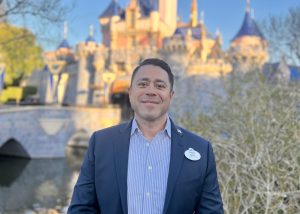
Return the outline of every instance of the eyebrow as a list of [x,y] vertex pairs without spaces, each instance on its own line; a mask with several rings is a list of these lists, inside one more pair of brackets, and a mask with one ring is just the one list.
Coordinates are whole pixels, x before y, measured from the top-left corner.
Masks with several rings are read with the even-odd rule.
[[[137,82],[144,81],[150,82],[150,79],[148,78],[140,78],[142,79],[138,79]],[[155,79],[154,82],[156,82],[157,84],[157,82],[166,84],[166,82],[160,79]]]
[[137,82],[144,81],[150,81],[150,79],[148,78],[140,78],[142,79],[138,79]]

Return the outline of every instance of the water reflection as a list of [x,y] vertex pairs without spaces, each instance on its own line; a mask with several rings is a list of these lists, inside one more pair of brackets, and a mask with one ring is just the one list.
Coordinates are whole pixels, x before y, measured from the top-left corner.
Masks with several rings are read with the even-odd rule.
[[68,148],[67,151],[67,158],[63,159],[40,159],[34,160],[20,159],[8,157],[0,157],[0,214],[5,213],[25,213],[30,210],[35,212],[30,213],[38,213],[42,210],[53,208],[60,213],[65,212],[66,207],[69,203],[72,193],[74,185],[77,179],[85,150]]

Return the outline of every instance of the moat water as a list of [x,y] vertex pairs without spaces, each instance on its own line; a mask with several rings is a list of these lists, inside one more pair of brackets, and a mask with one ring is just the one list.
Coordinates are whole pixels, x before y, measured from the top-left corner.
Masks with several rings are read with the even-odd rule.
[[68,148],[66,152],[66,158],[54,159],[32,159],[34,160],[2,156],[0,156],[0,214],[15,214],[56,213],[66,213],[72,194],[73,189],[78,177],[81,164],[86,150],[84,149],[76,149]]

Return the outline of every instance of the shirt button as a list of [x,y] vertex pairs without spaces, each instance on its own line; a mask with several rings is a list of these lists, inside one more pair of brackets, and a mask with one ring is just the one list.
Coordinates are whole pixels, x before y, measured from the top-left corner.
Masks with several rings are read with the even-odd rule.
[[150,192],[146,192],[146,196],[149,197],[150,197]]
[[153,169],[151,165],[149,165],[148,168],[148,170],[152,170]]
[[149,147],[150,145],[150,143],[146,143],[146,146]]

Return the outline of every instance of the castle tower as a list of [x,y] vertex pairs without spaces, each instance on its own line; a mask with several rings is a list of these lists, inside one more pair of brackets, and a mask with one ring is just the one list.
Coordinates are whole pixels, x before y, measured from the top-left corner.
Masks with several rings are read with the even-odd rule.
[[73,55],[71,47],[67,39],[68,35],[68,27],[67,22],[64,22],[63,39],[62,41],[57,48],[56,52],[56,56],[61,60],[72,61],[73,59]]
[[97,49],[97,44],[94,38],[94,31],[93,26],[89,26],[89,33],[87,38],[84,42],[80,42],[77,46],[78,64],[79,70],[78,68],[77,79],[77,91],[79,92],[76,97],[76,104],[81,106],[84,105],[89,104],[89,105],[93,104],[94,90],[95,79],[96,71],[94,64],[96,51]]
[[260,31],[256,23],[250,13],[251,9],[250,4],[250,0],[247,0],[247,4],[246,11],[243,23],[240,29],[236,35],[232,40],[229,51],[229,57],[231,62],[233,66],[233,71],[242,71],[244,72],[262,67],[262,66],[268,59],[268,45],[266,40],[263,35]]
[[151,24],[151,31],[157,32],[159,29],[159,24],[160,14],[159,14],[157,1],[154,1],[153,8],[153,9],[150,14]]
[[206,29],[204,23],[204,13],[202,10],[201,15],[200,26],[199,24],[201,34],[200,39],[200,57],[201,61],[206,62],[207,60],[208,55],[210,50],[208,49],[211,49],[207,46],[209,45],[207,41],[207,34]]
[[[173,29],[173,33],[175,31],[177,23],[177,0],[159,0],[159,9],[159,13],[161,16],[162,20],[166,23],[169,28]],[[158,0],[154,0],[154,1],[158,1]]]
[[222,49],[222,37],[220,32],[219,29],[217,29],[216,34],[215,43],[213,47],[212,48],[210,55],[210,57],[216,59],[220,59],[224,58],[224,55]]
[[135,33],[131,33],[130,32],[135,32],[137,29],[137,22],[141,15],[140,12],[140,6],[137,0],[131,0],[129,5],[126,9],[126,27],[128,32],[129,30],[129,34],[127,41],[127,46],[128,48],[135,47],[137,44],[137,38]]
[[85,44],[94,44],[92,45],[96,44],[94,36],[94,27],[91,25],[89,28],[89,34],[85,42],[87,43]]
[[196,27],[198,23],[197,24],[198,20],[198,15],[197,4],[197,0],[192,0],[191,10],[190,17],[190,23],[191,27]]
[[75,56],[69,44],[67,39],[68,33],[68,29],[67,22],[64,23],[63,39],[55,51],[45,52],[44,57],[45,62],[51,73],[52,78],[51,83],[49,82],[50,87],[47,88],[46,97],[45,103],[51,103],[62,104],[65,100],[65,93],[67,89],[67,85],[69,80],[69,76],[66,70],[66,66],[75,62]]
[[110,4],[108,6],[104,12],[99,16],[99,20],[102,36],[102,42],[106,47],[110,47],[112,38],[114,35],[111,34],[111,29],[110,29],[112,21],[114,23],[118,21],[119,20],[121,15],[124,16],[125,13],[124,12],[121,8],[117,1],[118,0],[111,0]]

